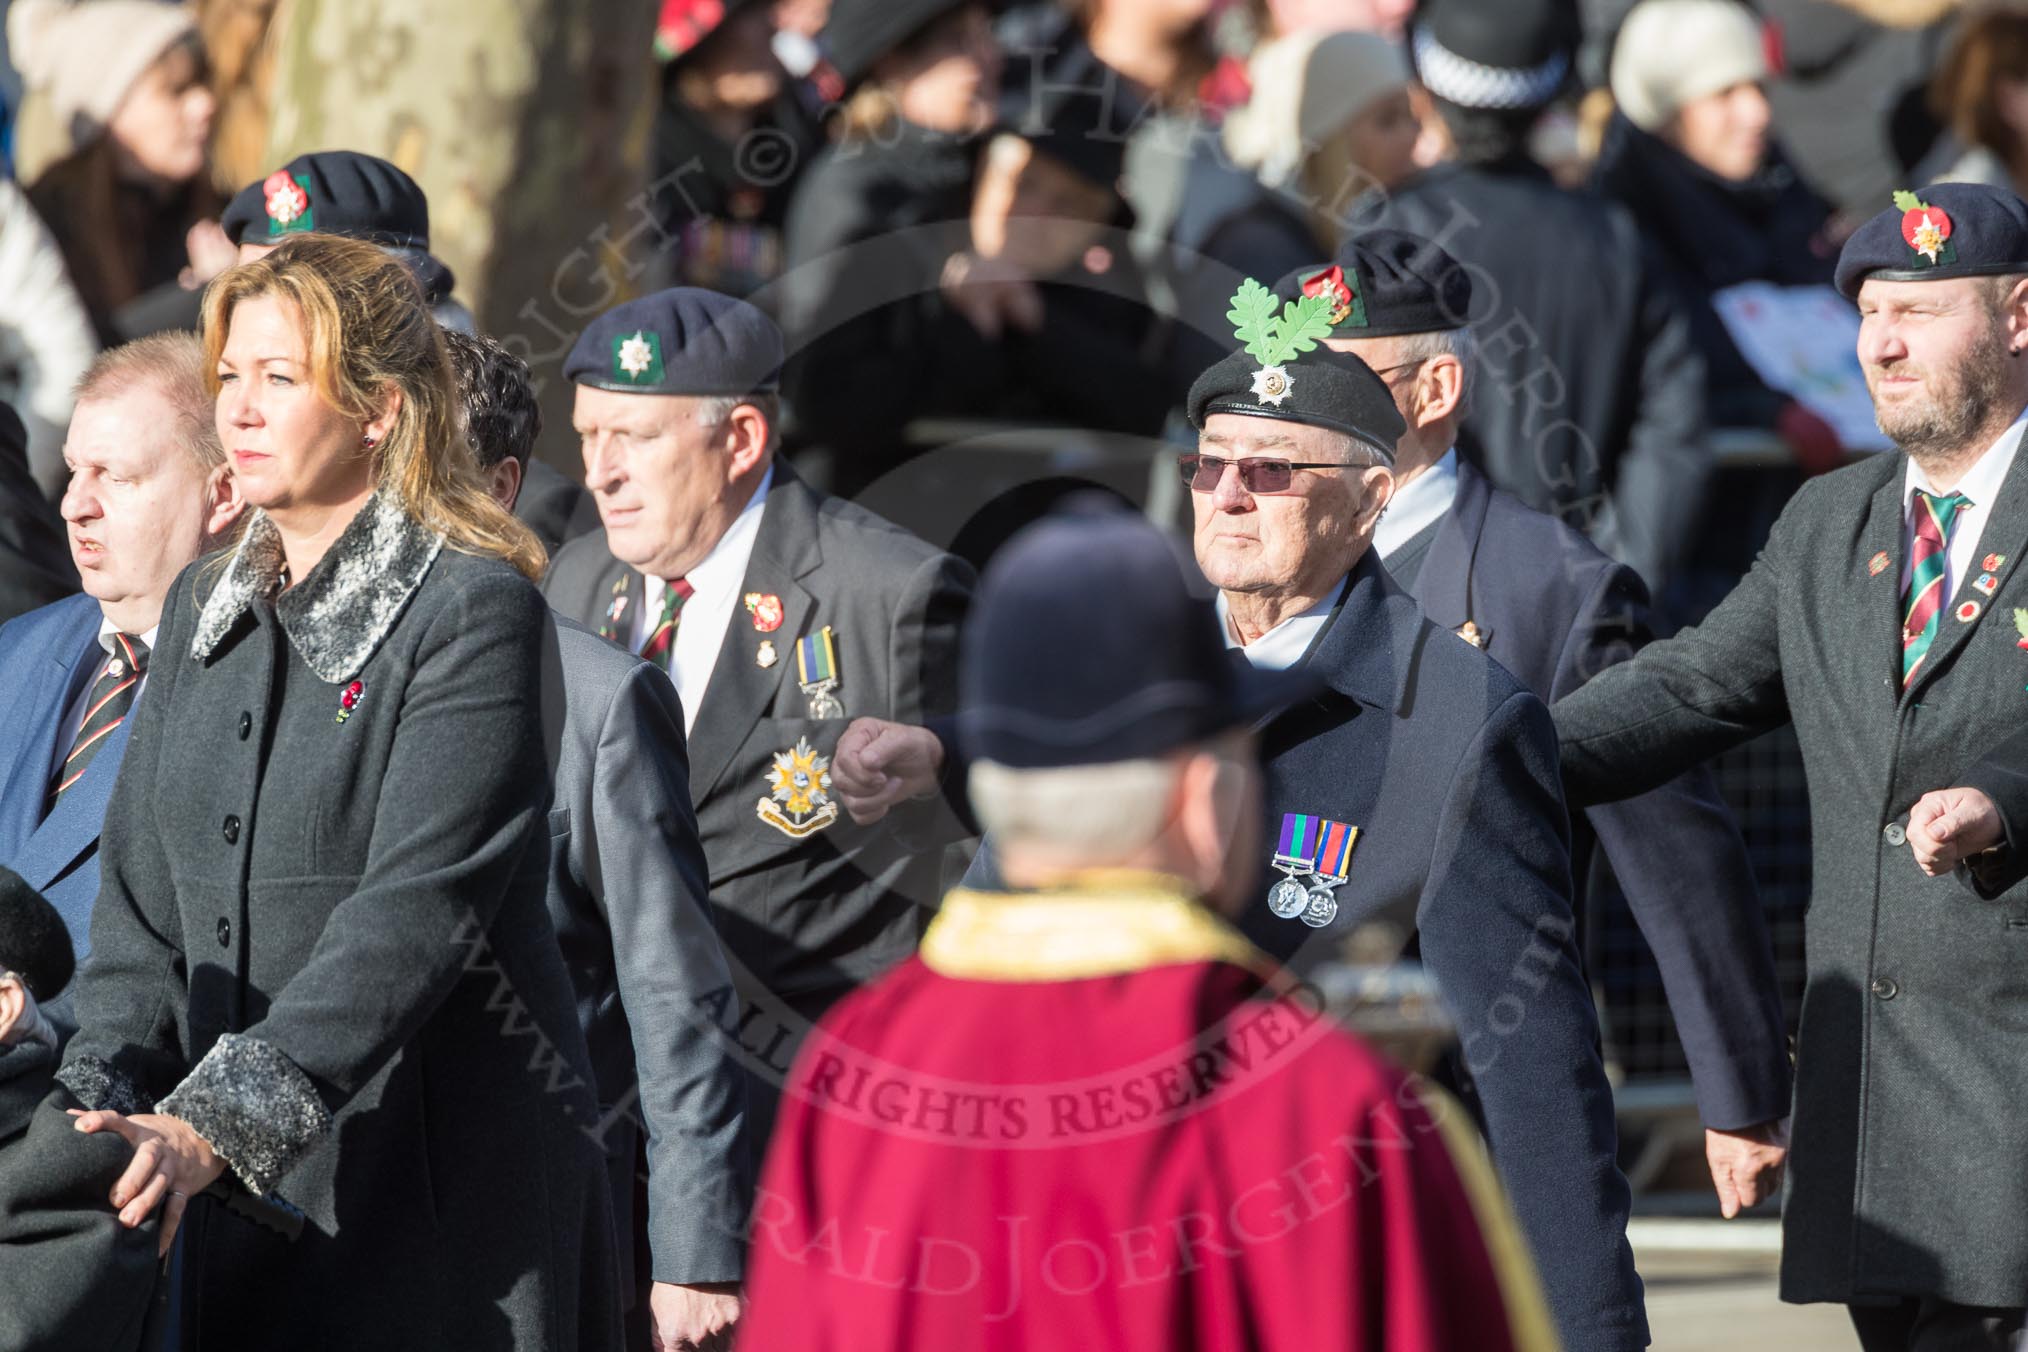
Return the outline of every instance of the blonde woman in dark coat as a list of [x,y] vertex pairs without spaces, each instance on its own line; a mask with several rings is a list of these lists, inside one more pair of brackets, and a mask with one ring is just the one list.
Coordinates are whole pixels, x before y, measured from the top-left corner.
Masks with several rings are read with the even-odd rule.
[[[369,244],[308,234],[222,276],[205,298],[206,353],[216,364],[218,430],[254,515],[240,547],[187,569],[168,596],[150,683],[109,810],[91,968],[79,987],[80,1025],[60,1078],[86,1108],[82,1130],[116,1132],[136,1148],[111,1197],[125,1223],[183,1232],[187,1348],[580,1349],[617,1346],[612,1235],[582,1041],[544,904],[546,786],[537,690],[544,607],[529,579],[543,564],[536,539],[486,496],[453,422],[453,384],[441,337],[404,266]],[[294,1244],[215,1205],[206,1190],[273,1194],[305,1213]]]

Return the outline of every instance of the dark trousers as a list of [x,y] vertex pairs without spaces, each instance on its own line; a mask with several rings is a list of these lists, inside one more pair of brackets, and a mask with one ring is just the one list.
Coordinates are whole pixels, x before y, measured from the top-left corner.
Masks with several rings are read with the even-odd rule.
[[1895,1305],[1848,1307],[1864,1352],[2015,1352],[2023,1347],[2024,1311],[1962,1306],[1926,1297],[1905,1299]]

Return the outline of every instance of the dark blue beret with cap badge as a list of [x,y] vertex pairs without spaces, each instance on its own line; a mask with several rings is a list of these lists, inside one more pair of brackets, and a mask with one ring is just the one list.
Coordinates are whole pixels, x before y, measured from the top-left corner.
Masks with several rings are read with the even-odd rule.
[[699,288],[678,287],[656,292],[613,308],[594,320],[579,337],[564,362],[564,376],[575,383],[617,392],[690,396],[740,396],[777,390],[785,343],[776,323],[754,306],[737,298]]
[[1273,288],[1284,301],[1319,295],[1335,299],[1332,337],[1348,339],[1405,335],[1454,330],[1468,326],[1473,293],[1471,279],[1461,264],[1430,240],[1399,230],[1375,229],[1359,233],[1342,248],[1335,263],[1320,263],[1288,273]]
[[1236,292],[1228,315],[1243,346],[1199,375],[1188,394],[1186,410],[1192,425],[1201,430],[1212,414],[1231,413],[1313,425],[1344,433],[1371,447],[1390,464],[1406,426],[1385,383],[1359,358],[1322,347],[1320,340],[1336,336],[1333,320],[1341,308],[1341,299],[1320,293],[1283,301],[1251,277]]
[[2028,205],[2008,190],[1982,184],[1951,183],[1935,185],[1918,193],[1896,192],[1893,206],[1869,219],[1847,240],[1836,267],[1835,284],[1840,293],[1854,300],[1867,277],[1902,282],[2028,273]]

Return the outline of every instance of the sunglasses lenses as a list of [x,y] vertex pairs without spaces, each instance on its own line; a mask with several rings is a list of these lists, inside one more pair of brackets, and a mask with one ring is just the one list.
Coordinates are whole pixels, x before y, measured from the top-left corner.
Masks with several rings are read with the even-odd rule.
[[1187,454],[1179,457],[1179,467],[1183,478],[1193,491],[1205,493],[1216,491],[1228,466],[1237,465],[1243,487],[1250,493],[1265,494],[1285,492],[1291,486],[1293,471],[1289,461],[1254,457],[1237,460],[1202,454]]

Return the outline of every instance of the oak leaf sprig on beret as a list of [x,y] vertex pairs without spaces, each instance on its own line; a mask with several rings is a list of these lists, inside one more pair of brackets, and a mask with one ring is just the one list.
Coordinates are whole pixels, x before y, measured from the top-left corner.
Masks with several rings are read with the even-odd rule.
[[1235,325],[1235,336],[1265,368],[1278,367],[1299,354],[1313,350],[1320,339],[1328,338],[1333,330],[1330,318],[1334,302],[1325,296],[1309,296],[1286,302],[1277,314],[1275,294],[1253,278],[1246,279],[1235,293],[1226,318]]

